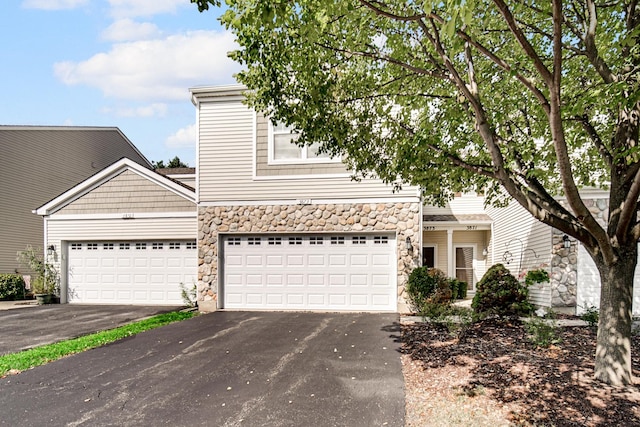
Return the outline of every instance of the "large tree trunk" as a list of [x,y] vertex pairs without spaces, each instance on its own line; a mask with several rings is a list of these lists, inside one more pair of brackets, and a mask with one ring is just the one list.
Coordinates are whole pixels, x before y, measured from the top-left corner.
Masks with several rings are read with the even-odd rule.
[[611,266],[606,266],[601,261],[596,263],[600,272],[601,282],[600,314],[598,327],[595,366],[595,378],[611,385],[626,385],[632,383],[631,352],[632,308],[633,282],[638,250],[635,242],[628,247],[621,249],[618,253],[617,261]]

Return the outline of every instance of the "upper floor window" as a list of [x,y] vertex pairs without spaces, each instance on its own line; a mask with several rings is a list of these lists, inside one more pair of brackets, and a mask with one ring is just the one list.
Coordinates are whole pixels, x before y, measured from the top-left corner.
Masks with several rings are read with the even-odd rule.
[[339,162],[340,158],[331,158],[328,153],[319,153],[320,144],[316,143],[303,147],[296,145],[295,141],[299,138],[299,133],[294,132],[291,127],[286,126],[282,123],[274,124],[269,121],[269,145],[270,161],[274,163],[316,163]]

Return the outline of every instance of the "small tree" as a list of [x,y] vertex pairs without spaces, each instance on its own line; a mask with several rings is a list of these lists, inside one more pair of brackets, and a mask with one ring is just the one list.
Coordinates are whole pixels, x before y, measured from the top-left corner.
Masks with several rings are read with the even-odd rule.
[[37,294],[59,294],[59,288],[60,280],[58,272],[54,265],[45,260],[41,248],[34,248],[28,245],[25,250],[17,252],[17,261],[26,268],[34,272],[36,276],[31,282],[31,290]]
[[154,169],[173,168],[189,168],[188,164],[185,163],[180,160],[178,156],[175,156],[174,158],[169,161],[165,166],[165,164],[163,160],[157,161],[152,161],[152,165]]
[[476,313],[485,313],[496,314],[500,316],[505,316],[529,314],[533,311],[533,307],[528,301],[528,288],[519,282],[503,264],[496,264],[490,268],[476,285],[476,291],[472,303],[472,307]]

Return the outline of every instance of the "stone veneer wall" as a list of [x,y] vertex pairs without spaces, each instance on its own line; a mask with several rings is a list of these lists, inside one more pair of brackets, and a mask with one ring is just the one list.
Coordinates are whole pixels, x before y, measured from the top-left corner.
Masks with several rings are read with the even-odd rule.
[[198,211],[198,302],[214,310],[217,299],[218,269],[218,234],[247,233],[258,233],[355,232],[395,232],[397,241],[397,261],[398,307],[399,311],[406,311],[404,290],[407,279],[412,269],[419,265],[419,249],[414,249],[410,253],[406,248],[406,237],[410,238],[414,248],[420,248],[420,203],[356,203],[352,204],[286,205],[222,206],[210,207],[200,207]]
[[[552,294],[551,297],[551,303],[552,307],[576,307],[577,301],[577,289],[580,278],[577,269],[578,242],[574,239],[570,237],[571,247],[565,250],[562,237],[565,234],[553,228],[552,237],[552,253],[550,282]],[[600,224],[604,226],[608,217],[608,199],[587,199],[583,201],[594,217]]]

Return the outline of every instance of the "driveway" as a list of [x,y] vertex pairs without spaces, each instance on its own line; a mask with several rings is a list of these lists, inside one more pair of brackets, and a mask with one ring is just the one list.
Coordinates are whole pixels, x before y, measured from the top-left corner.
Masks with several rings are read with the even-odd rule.
[[399,319],[395,314],[285,313],[279,312],[216,312],[142,333],[106,346],[79,354],[0,380],[0,426],[66,425],[79,426],[108,425],[131,426],[161,425],[184,426],[202,425],[223,426],[404,426],[404,390],[399,351]]
[[15,352],[37,346],[77,337],[98,331],[110,329],[138,320],[161,313],[173,311],[179,308],[174,306],[130,306],[56,304],[54,305],[28,305],[21,308],[6,310],[0,310],[0,355]]

